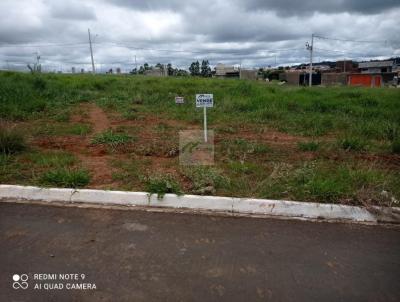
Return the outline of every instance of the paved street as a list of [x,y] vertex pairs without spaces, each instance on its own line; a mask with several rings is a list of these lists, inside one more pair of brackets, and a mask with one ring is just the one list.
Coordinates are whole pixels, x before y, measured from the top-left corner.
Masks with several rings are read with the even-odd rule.
[[[400,301],[400,229],[396,227],[304,222],[267,219],[217,217],[197,215],[166,213],[152,213],[136,210],[89,209],[82,208],[18,204],[0,202],[0,301],[231,301]],[[17,288],[24,280],[13,281],[13,274],[27,275],[28,289]],[[72,281],[61,280],[61,275],[78,273]],[[71,289],[71,286],[95,286],[96,289]],[[62,288],[54,289],[55,284]]]

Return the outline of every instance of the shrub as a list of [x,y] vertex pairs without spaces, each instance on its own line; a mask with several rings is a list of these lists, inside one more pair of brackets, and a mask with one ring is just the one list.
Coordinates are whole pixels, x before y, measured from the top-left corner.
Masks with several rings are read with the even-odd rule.
[[43,78],[39,77],[35,77],[33,81],[33,86],[36,90],[41,91],[45,90],[46,88],[46,82]]
[[13,154],[22,151],[26,148],[26,144],[23,136],[19,133],[9,130],[4,129],[0,129],[0,152],[4,154]]
[[299,142],[298,144],[298,148],[302,151],[317,151],[319,147],[319,143],[311,141],[312,142]]
[[49,171],[45,173],[41,176],[39,180],[40,184],[45,185],[49,185],[59,187],[77,188],[86,186],[90,180],[90,176],[88,171],[81,169],[75,170],[60,168],[55,170]]
[[177,182],[171,175],[167,174],[167,175],[152,176],[147,178],[146,181],[146,191],[147,191],[152,194],[157,194],[157,199],[161,199],[163,198],[165,194],[170,193],[181,195],[182,191],[179,184]]

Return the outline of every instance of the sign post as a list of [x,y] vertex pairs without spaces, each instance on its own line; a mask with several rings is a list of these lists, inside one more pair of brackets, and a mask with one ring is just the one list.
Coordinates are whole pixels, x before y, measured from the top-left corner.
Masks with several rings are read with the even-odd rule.
[[196,94],[196,107],[199,108],[203,107],[204,119],[204,141],[207,142],[207,107],[212,108],[213,106],[213,94]]

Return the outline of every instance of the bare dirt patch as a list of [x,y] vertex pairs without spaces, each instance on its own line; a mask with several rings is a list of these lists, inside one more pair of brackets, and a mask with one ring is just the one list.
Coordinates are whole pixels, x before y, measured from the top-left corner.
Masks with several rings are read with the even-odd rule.
[[81,161],[82,167],[86,168],[91,173],[91,181],[89,186],[95,188],[103,188],[112,185],[114,182],[112,178],[113,170],[109,163],[112,156],[108,154],[106,147],[99,145],[92,145],[91,140],[93,136],[104,131],[112,127],[112,126],[107,116],[103,110],[94,104],[82,104],[77,111],[71,118],[72,123],[88,122],[91,124],[93,131],[91,136],[74,136],[52,137],[41,138],[41,139],[35,141],[35,145],[43,149],[55,149],[64,150],[72,153]]

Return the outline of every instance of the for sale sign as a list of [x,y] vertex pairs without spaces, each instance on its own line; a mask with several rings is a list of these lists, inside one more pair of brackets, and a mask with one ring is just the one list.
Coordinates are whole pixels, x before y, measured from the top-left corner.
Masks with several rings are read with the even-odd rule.
[[196,107],[213,107],[213,94],[196,94]]
[[178,104],[184,104],[184,97],[176,96],[175,99],[175,103]]

